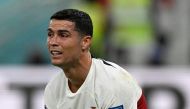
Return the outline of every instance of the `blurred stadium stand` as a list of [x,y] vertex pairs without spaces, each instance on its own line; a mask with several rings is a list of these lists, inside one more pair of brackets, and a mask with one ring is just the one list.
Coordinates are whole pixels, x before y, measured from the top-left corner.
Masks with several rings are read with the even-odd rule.
[[[98,16],[102,16],[101,19],[106,19],[100,21],[100,19],[93,17],[96,29],[94,34],[96,39],[94,42],[92,53],[97,57],[103,57],[115,62],[122,64],[139,65],[155,64],[178,65],[189,65],[190,61],[190,45],[189,28],[190,30],[188,10],[189,11],[189,0],[140,0],[142,1],[134,0],[135,1],[127,0],[103,0],[108,2],[102,2],[102,0],[97,0],[102,7],[98,9],[97,6],[93,7],[95,5],[81,5],[88,1],[97,1],[95,0],[58,0],[54,1],[48,0],[44,2],[41,2],[37,0],[30,1],[20,0],[15,1],[13,0],[0,0],[0,11],[1,15],[0,24],[2,25],[0,28],[0,46],[1,50],[0,55],[0,64],[20,64],[33,63],[30,59],[36,58],[42,63],[49,63],[48,59],[48,55],[46,47],[46,29],[48,25],[49,17],[56,11],[65,8],[73,7],[82,9],[87,10],[90,12],[94,12],[98,13],[102,11],[92,11],[96,9],[104,11],[100,14],[95,15]],[[104,30],[97,30],[101,27]],[[93,15],[96,13],[89,13]]]
[[[45,85],[56,72],[60,72],[60,69],[50,66],[48,54],[46,47],[46,31],[49,21],[49,17],[56,11],[66,8],[78,8],[89,11],[93,16],[96,30],[94,34],[96,39],[93,47],[92,52],[95,57],[102,58],[115,62],[123,66],[136,77],[137,81],[141,84],[144,89],[147,99],[148,99],[149,109],[190,109],[190,96],[189,92],[190,88],[188,84],[190,81],[190,71],[189,67],[190,63],[190,12],[190,0],[53,0],[40,1],[38,0],[0,0],[0,12],[1,16],[0,21],[0,90],[0,109],[43,109],[43,92]],[[97,18],[96,16],[102,16]]]

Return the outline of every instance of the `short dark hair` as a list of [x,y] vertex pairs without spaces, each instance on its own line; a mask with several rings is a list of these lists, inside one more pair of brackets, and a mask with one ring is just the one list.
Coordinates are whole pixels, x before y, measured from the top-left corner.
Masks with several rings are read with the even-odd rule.
[[92,21],[89,15],[85,12],[75,9],[66,9],[59,11],[53,14],[50,18],[50,20],[54,19],[59,20],[67,20],[75,23],[75,27],[76,31],[77,31],[81,34],[84,35],[88,35],[92,37],[93,35],[93,26]]

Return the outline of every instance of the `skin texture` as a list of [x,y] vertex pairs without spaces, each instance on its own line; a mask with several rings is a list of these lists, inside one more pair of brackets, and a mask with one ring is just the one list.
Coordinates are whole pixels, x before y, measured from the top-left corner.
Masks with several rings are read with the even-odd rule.
[[91,43],[91,36],[83,35],[80,34],[75,28],[75,23],[70,21],[64,20],[60,20],[52,19],[49,24],[48,31],[48,33],[47,44],[51,59],[52,64],[59,67],[64,70],[66,76],[69,80],[69,86],[72,92],[76,92],[80,87],[84,81],[88,73],[92,62],[91,57],[89,50]]

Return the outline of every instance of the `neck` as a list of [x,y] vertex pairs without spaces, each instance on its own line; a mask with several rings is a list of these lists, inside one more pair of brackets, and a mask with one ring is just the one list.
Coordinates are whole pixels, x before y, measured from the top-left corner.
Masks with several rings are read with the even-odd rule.
[[63,69],[67,78],[68,78],[69,82],[68,84],[69,84],[70,89],[72,92],[76,92],[84,82],[89,72],[91,65],[92,61],[90,53],[88,53],[86,54],[82,58],[81,57],[79,61],[75,63],[76,64],[71,67],[65,68],[63,68]]

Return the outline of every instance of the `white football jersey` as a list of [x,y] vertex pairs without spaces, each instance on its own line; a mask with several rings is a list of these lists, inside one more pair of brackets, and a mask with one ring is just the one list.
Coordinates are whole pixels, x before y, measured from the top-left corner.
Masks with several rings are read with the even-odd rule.
[[64,72],[58,74],[50,81],[46,87],[44,95],[45,105],[45,109],[137,109],[137,103],[142,94],[142,90],[128,72],[116,64],[106,61],[98,59],[93,58],[91,67],[86,79],[82,85],[78,90],[76,93],[72,93],[69,88],[68,84],[68,80],[65,75]]

